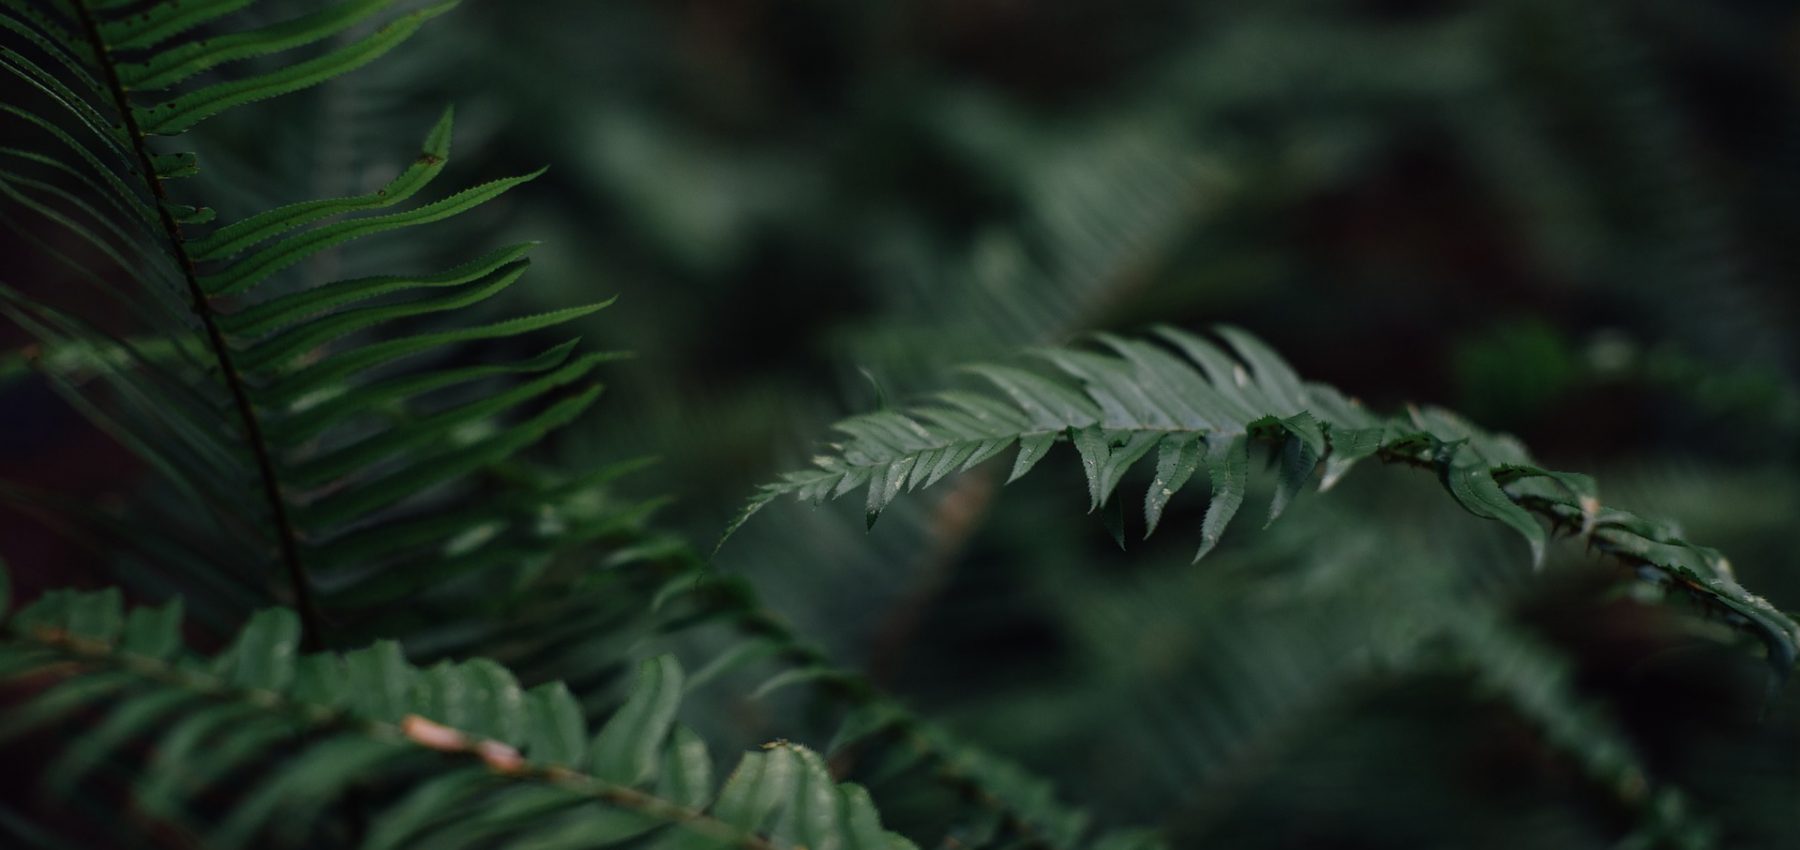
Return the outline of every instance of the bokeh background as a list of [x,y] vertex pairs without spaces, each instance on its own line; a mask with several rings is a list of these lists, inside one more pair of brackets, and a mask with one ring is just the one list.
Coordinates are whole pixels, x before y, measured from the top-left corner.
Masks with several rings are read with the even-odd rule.
[[[834,419],[959,382],[955,366],[1107,331],[1235,323],[1266,339],[1303,373],[1386,409],[1410,401],[1441,403],[1524,440],[1547,467],[1597,473],[1609,503],[1681,519],[1692,538],[1725,550],[1745,582],[1788,610],[1800,608],[1798,324],[1800,296],[1800,9],[1785,1],[1312,0],[1230,3],[920,0],[908,1],[467,2],[389,60],[312,92],[261,123],[221,124],[204,153],[222,213],[374,188],[406,160],[445,102],[457,106],[456,173],[466,182],[551,165],[549,173],[431,244],[376,244],[325,258],[306,272],[325,280],[479,240],[544,239],[531,279],[502,310],[621,297],[579,330],[592,346],[630,349],[598,410],[558,437],[546,461],[575,467],[649,454],[661,460],[623,485],[637,496],[670,496],[657,521],[708,547],[755,484],[806,462]],[[1725,846],[1781,848],[1800,840],[1800,698],[1707,614],[1651,605],[1653,590],[1565,542],[1535,577],[1523,544],[1451,507],[1428,478],[1403,470],[1361,470],[1329,497],[1308,497],[1266,533],[1245,520],[1202,565],[1189,566],[1202,501],[1178,498],[1157,537],[1121,551],[1082,506],[1076,465],[1059,462],[1002,492],[993,469],[904,502],[865,534],[858,506],[770,508],[719,552],[715,567],[747,576],[800,629],[958,731],[1047,775],[1105,824],[1165,826],[1179,847],[1615,847],[1652,791],[1596,783],[1580,757],[1442,646],[1446,611],[1521,643]],[[102,500],[132,467],[10,359],[0,360],[0,476]],[[21,513],[4,513],[0,555],[43,578],[78,574],[89,554]],[[710,725],[747,743],[807,726],[785,703],[745,699],[714,706]]]

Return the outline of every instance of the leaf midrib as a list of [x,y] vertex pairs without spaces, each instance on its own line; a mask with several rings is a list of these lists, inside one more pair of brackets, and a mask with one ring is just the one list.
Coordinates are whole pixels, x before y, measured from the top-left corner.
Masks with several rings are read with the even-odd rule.
[[814,468],[805,471],[820,474],[841,474],[845,472],[866,469],[872,470],[935,452],[999,440],[1016,441],[1030,437],[1065,436],[1086,427],[1099,426],[1106,434],[1130,434],[1147,433],[1169,435],[1220,435],[1230,437],[1246,435],[1249,431],[1242,429],[1146,426],[1135,425],[1114,427],[1097,422],[1090,425],[1068,425],[1055,428],[1043,428],[979,437],[961,438],[948,442],[905,451],[891,458],[864,462],[845,462],[837,469]]
[[95,58],[138,161],[140,173],[151,192],[165,236],[180,265],[193,311],[205,329],[208,345],[219,366],[258,469],[264,499],[269,506],[280,558],[292,590],[306,648],[315,651],[326,649],[319,611],[300,557],[297,536],[280,489],[273,453],[266,439],[247,386],[235,364],[215,314],[200,283],[199,275],[178,224],[169,209],[167,193],[157,175],[145,136],[138,123],[109,48],[90,9],[88,0],[74,0],[72,4]]

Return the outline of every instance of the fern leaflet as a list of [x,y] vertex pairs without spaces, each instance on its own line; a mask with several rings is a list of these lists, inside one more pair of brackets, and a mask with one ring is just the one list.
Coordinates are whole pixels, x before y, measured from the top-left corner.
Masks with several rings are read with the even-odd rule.
[[726,537],[771,500],[789,494],[815,503],[863,489],[870,525],[899,493],[928,486],[1016,447],[1009,482],[1026,474],[1060,441],[1074,445],[1087,480],[1090,512],[1110,503],[1127,470],[1154,455],[1155,474],[1144,499],[1146,535],[1157,527],[1166,503],[1204,467],[1213,487],[1195,561],[1212,549],[1243,503],[1251,443],[1272,445],[1280,467],[1267,521],[1274,522],[1323,465],[1320,489],[1329,489],[1358,462],[1369,457],[1433,470],[1455,501],[1472,514],[1503,523],[1526,538],[1535,564],[1542,562],[1550,533],[1539,520],[1579,533],[1593,547],[1661,576],[1756,634],[1766,644],[1770,666],[1785,676],[1800,649],[1800,624],[1739,584],[1719,551],[1686,541],[1672,524],[1602,505],[1591,477],[1543,469],[1510,437],[1485,432],[1444,409],[1413,407],[1402,416],[1380,417],[1331,387],[1303,381],[1276,353],[1247,333],[1230,327],[1217,330],[1231,352],[1195,334],[1164,327],[1156,331],[1163,344],[1099,335],[1104,352],[1078,347],[1036,351],[1048,368],[983,365],[968,369],[1000,392],[947,391],[906,412],[880,411],[843,420],[834,427],[847,436],[805,471],[790,472],[759,490],[725,532]]

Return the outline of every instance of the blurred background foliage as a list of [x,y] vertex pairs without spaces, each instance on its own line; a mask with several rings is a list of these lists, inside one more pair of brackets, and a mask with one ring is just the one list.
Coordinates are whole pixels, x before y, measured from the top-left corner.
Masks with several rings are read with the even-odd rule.
[[[831,420],[954,382],[956,365],[1101,331],[1233,322],[1263,337],[1303,373],[1381,406],[1436,401],[1525,440],[1547,467],[1597,473],[1608,502],[1682,520],[1691,536],[1727,552],[1745,582],[1788,610],[1800,608],[1800,564],[1789,538],[1800,506],[1795,334],[1800,317],[1800,9],[1782,1],[1286,0],[1259,3],[735,0],[647,2],[471,2],[387,63],[319,88],[275,114],[295,132],[224,125],[202,158],[245,211],[274,199],[364,191],[383,182],[446,100],[458,105],[459,169],[480,178],[552,164],[551,173],[463,226],[480,239],[543,238],[534,283],[513,296],[543,309],[620,294],[582,333],[638,357],[610,373],[607,401],[557,439],[552,462],[576,468],[645,454],[661,460],[623,489],[671,499],[656,521],[704,545],[757,483],[806,461]],[[1118,550],[1095,517],[1081,522],[1075,471],[1043,472],[997,496],[996,470],[981,469],[938,495],[903,500],[868,534],[855,507],[771,506],[717,555],[715,569],[744,576],[800,631],[953,729],[1042,773],[1104,824],[1165,826],[1177,847],[1612,847],[1656,820],[1692,846],[1785,847],[1800,833],[1800,699],[1704,618],[1644,604],[1654,590],[1565,543],[1538,577],[1519,543],[1442,503],[1417,476],[1371,469],[1331,500],[1305,500],[1268,532],[1236,531],[1198,568],[1179,533]],[[8,385],[6,477],[102,493],[121,460],[28,385]],[[810,729],[804,702],[777,696],[711,703],[705,729],[749,742]],[[76,564],[73,545],[9,518],[5,554],[15,563]],[[394,265],[379,247],[325,258],[320,279]],[[1164,525],[1199,525],[1199,499],[1176,499]],[[923,802],[885,803],[892,819],[931,817]]]

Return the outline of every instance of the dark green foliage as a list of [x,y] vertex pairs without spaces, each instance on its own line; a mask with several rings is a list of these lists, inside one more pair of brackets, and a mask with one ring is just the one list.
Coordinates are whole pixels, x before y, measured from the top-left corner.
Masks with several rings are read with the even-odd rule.
[[[125,759],[140,739],[157,742],[135,773],[132,794],[146,817],[174,825],[210,847],[285,846],[321,841],[346,846],[342,825],[320,817],[323,806],[361,786],[369,824],[357,846],[380,848],[461,846],[498,840],[512,846],[645,846],[691,850],[718,847],[913,847],[909,841],[882,830],[866,791],[833,782],[818,754],[782,741],[743,756],[723,785],[715,786],[706,744],[674,720],[683,689],[682,667],[669,655],[643,662],[630,698],[591,736],[580,706],[560,682],[523,690],[508,670],[484,659],[419,668],[408,664],[395,643],[383,643],[341,655],[300,652],[300,623],[290,611],[276,609],[255,614],[227,649],[211,659],[194,656],[182,644],[180,606],[123,612],[117,591],[94,594],[55,592],[8,617],[0,665],[10,677],[47,676],[52,680],[35,699],[15,708],[3,731],[10,738],[90,708],[101,715],[45,772],[49,789],[68,795],[108,761]],[[199,823],[200,802],[228,776],[244,796],[216,825]],[[245,775],[240,765],[276,765],[264,775]]]
[[[1779,566],[1782,487],[1685,473],[1603,502],[1593,478],[1539,466],[1518,441],[1431,406],[1378,413],[1300,376],[1270,346],[1229,325],[1205,337],[1158,323],[1237,317],[1288,345],[1322,330],[1329,340],[1414,322],[1455,342],[1465,335],[1421,304],[1276,289],[1266,313],[1247,293],[1268,280],[1320,275],[1316,256],[1257,243],[1268,218],[1332,190],[1395,142],[1369,115],[1423,103],[1463,165],[1532,214],[1528,239],[1559,275],[1603,277],[1595,302],[1624,315],[1640,275],[1618,271],[1590,246],[1622,233],[1653,292],[1643,308],[1669,331],[1640,350],[1609,336],[1587,350],[1532,321],[1463,344],[1445,372],[1490,420],[1547,415],[1626,381],[1663,387],[1699,408],[1751,419],[1756,435],[1792,435],[1796,397],[1780,370],[1716,364],[1733,316],[1763,345],[1779,322],[1733,301],[1743,285],[1709,262],[1723,252],[1664,110],[1609,13],[1532,0],[1394,15],[1405,38],[1328,3],[1303,12],[1156,8],[1124,33],[1045,5],[1058,37],[1112,58],[1062,72],[1131,96],[1083,98],[1079,116],[1036,105],[1014,88],[1045,84],[960,65],[933,14],[981,29],[980,4],[946,10],[767,7],[770,21],[806,20],[830,43],[755,19],[761,12],[545,1],[530,11],[432,0],[0,0],[0,311],[32,343],[0,354],[0,393],[48,388],[141,463],[122,491],[87,501],[0,481],[0,502],[68,532],[90,551],[75,574],[55,559],[13,565],[36,600],[14,605],[0,568],[0,746],[20,755],[0,807],[0,843],[39,846],[657,847],[1156,849],[1165,846],[1779,846],[1790,780],[1767,754],[1791,738],[1791,692],[1762,696],[1775,729],[1721,729],[1742,698],[1655,679],[1654,653],[1602,664],[1531,607],[1599,633],[1626,622],[1670,651],[1704,652],[1722,682],[1752,653],[1736,652],[1742,633],[1759,639],[1778,683],[1795,663],[1800,627],[1694,539],[1749,541],[1758,586]],[[1619,159],[1619,210],[1572,209],[1564,168],[1518,95],[1542,75],[1595,82],[1608,131],[1643,141]],[[456,71],[494,79],[506,102],[464,105],[465,136],[492,137],[498,114],[537,121],[515,175],[476,182],[452,159],[452,111],[410,103]],[[773,437],[873,402],[808,469],[762,488],[726,529],[737,538],[717,564],[687,542],[765,467]],[[778,104],[764,67],[681,70],[642,47],[656,36],[743,58],[786,44],[808,97]],[[630,80],[634,98],[598,102],[538,46],[568,38]],[[593,416],[599,367],[624,355],[591,349],[575,335],[639,341],[650,363],[621,372],[629,398]],[[651,491],[681,490],[699,510],[668,521],[664,498],[635,498],[622,460],[654,441],[668,457]],[[527,192],[533,208],[572,203],[555,219],[528,222],[563,238],[491,236]],[[1130,554],[1091,545],[1060,519],[1081,489],[1104,526]],[[776,504],[858,497],[874,534]],[[1451,498],[1413,501],[1402,473],[1346,475],[1360,460],[1431,472]],[[677,115],[683,73],[702,80],[706,116]],[[637,297],[674,298],[688,314],[650,323]],[[975,386],[914,398],[957,363]],[[1668,703],[1678,730],[1646,733],[1641,707]],[[1695,536],[1613,504],[1696,518]],[[692,366],[772,381],[717,388]],[[1600,579],[1557,535],[1622,572]],[[1266,535],[1226,535],[1245,506]],[[1459,524],[1431,513],[1441,505],[1499,522]],[[1068,443],[1082,473],[1041,463]],[[1524,536],[1535,566],[1484,526]],[[343,151],[404,155],[378,171]],[[538,255],[559,272],[515,287]],[[631,288],[631,319],[597,296]],[[824,393],[818,359],[854,389]],[[706,134],[732,125],[756,138],[725,145]],[[1722,435],[1692,442],[1701,452],[1736,446]]]
[[[429,131],[414,162],[379,190],[353,197],[293,203],[227,223],[174,204],[172,183],[205,167],[192,153],[169,153],[166,138],[239,106],[320,84],[383,55],[455,3],[406,10],[395,2],[348,2],[264,27],[211,38],[202,28],[245,7],[246,3],[187,3],[17,6],[0,13],[9,30],[28,37],[38,56],[7,50],[0,62],[44,97],[12,112],[43,129],[19,157],[69,170],[98,195],[89,202],[18,170],[0,173],[8,197],[87,245],[91,253],[66,265],[140,319],[149,343],[114,345],[103,330],[9,286],[0,289],[0,307],[57,358],[87,349],[119,353],[44,373],[72,395],[75,380],[104,384],[120,410],[104,414],[109,427],[165,475],[187,506],[183,518],[204,518],[209,557],[238,566],[210,571],[211,590],[183,587],[208,622],[227,623],[256,603],[283,599],[298,606],[313,648],[335,643],[323,621],[355,624],[367,611],[443,581],[396,582],[467,526],[445,526],[438,517],[470,495],[472,480],[586,410],[599,391],[590,374],[613,354],[581,354],[566,344],[514,363],[472,363],[453,354],[458,345],[505,340],[567,323],[606,306],[606,302],[499,320],[470,316],[445,325],[437,316],[480,308],[524,275],[529,244],[499,249],[450,269],[297,284],[288,270],[349,241],[440,221],[474,209],[538,175],[491,181],[399,212],[375,212],[410,201],[447,168],[453,123],[448,110]],[[506,374],[524,376],[503,391],[468,392]],[[342,43],[327,52],[288,59],[293,52],[333,38]],[[381,595],[359,587],[379,567],[386,573]],[[55,207],[60,198],[76,203],[86,216],[68,217]],[[238,72],[250,60],[267,55],[277,62]],[[510,542],[503,532],[486,541],[491,552]],[[177,561],[157,565],[171,572],[192,568]],[[372,538],[406,545],[360,546]],[[463,559],[492,558],[477,547]]]

